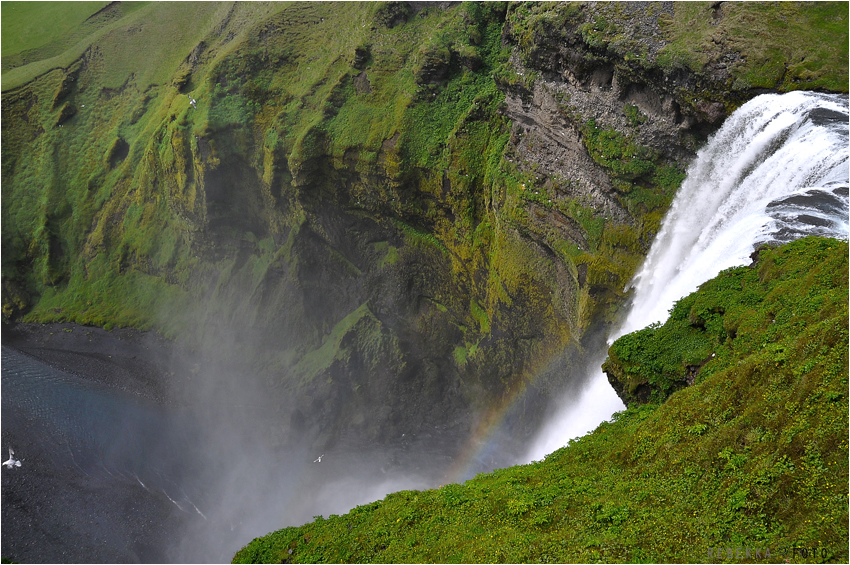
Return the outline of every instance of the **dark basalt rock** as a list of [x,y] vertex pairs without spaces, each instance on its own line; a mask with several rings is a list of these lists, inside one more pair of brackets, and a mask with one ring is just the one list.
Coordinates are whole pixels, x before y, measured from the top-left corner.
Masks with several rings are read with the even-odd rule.
[[65,102],[61,107],[55,122],[56,126],[60,126],[72,118],[77,113],[77,109],[74,105],[69,102]]

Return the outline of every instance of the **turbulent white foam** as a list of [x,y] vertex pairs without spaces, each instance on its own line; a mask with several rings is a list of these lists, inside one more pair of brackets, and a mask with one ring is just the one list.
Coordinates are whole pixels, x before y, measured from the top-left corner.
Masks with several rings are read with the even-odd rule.
[[[664,321],[676,300],[688,294],[724,269],[749,263],[749,257],[758,243],[776,239],[781,228],[788,223],[767,210],[772,202],[814,190],[832,191],[848,184],[848,106],[846,97],[812,93],[794,92],[782,95],[762,95],[748,102],[732,115],[698,155],[679,191],[645,262],[632,284],[635,290],[632,309],[617,336],[637,330],[651,323]],[[831,225],[812,225],[809,233],[847,238],[846,191],[843,199],[845,211],[819,213]],[[805,226],[800,225],[795,237],[806,235]]]
[[[750,255],[758,244],[771,241],[783,242],[810,234],[848,239],[848,98],[844,95],[795,92],[781,95],[770,94],[756,97],[736,111],[698,154],[674,200],[641,270],[630,285],[634,290],[631,310],[621,328],[608,341],[666,319],[673,304],[725,269],[750,263]],[[578,399],[566,401],[560,413],[542,430],[529,453],[528,460],[535,460],[590,430],[624,407],[598,367]]]

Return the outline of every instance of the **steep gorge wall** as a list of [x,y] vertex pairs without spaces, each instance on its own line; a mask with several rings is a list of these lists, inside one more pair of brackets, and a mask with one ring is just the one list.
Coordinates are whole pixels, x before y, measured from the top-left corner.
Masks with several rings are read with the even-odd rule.
[[[675,15],[670,3],[640,5],[387,3],[362,5],[221,5],[191,37],[181,36],[181,54],[164,83],[109,67],[109,55],[128,30],[106,35],[69,68],[51,71],[3,96],[3,310],[5,319],[127,325],[159,329],[201,354],[201,373],[225,359],[258,379],[269,398],[292,417],[273,432],[279,440],[319,433],[330,443],[346,428],[366,438],[385,439],[398,430],[436,424],[462,430],[484,425],[523,393],[512,415],[530,431],[548,397],[569,386],[569,375],[591,337],[615,318],[628,281],[642,258],[695,150],[735,105],[762,90],[740,82],[714,61],[696,71],[678,59],[665,58],[664,24]],[[151,7],[137,25],[141,32],[166,16]],[[718,61],[738,60],[726,52]]]

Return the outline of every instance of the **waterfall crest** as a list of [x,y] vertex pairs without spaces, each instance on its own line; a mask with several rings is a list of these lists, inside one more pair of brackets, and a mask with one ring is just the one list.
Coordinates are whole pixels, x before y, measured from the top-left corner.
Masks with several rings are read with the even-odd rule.
[[[621,336],[666,319],[673,304],[725,269],[749,263],[752,252],[762,243],[787,242],[810,234],[848,239],[848,187],[850,183],[848,164],[848,96],[805,92],[760,95],[739,108],[697,154],[640,271],[629,285],[634,291],[629,313],[621,327],[610,336],[609,343]],[[564,402],[560,412],[544,427],[529,452],[527,460],[536,460],[590,430],[624,407],[599,368],[608,352],[602,351],[582,394]]]
[[847,238],[848,227],[848,100],[846,96],[801,92],[781,95],[772,94],[756,97],[730,116],[716,134],[698,154],[669,211],[641,269],[631,284],[634,289],[631,311],[614,338],[664,320],[676,300],[690,293],[724,269],[750,263],[749,256],[760,243],[786,242],[808,235]]

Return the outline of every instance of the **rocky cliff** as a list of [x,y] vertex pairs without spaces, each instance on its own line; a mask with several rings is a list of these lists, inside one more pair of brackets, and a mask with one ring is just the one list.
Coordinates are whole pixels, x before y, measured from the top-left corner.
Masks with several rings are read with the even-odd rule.
[[[234,374],[249,375],[286,417],[272,433],[277,442],[307,435],[329,444],[346,428],[365,438],[384,439],[398,430],[438,424],[466,432],[513,404],[512,421],[530,431],[550,395],[569,387],[573,365],[613,319],[626,297],[624,288],[645,253],[696,149],[736,105],[760,92],[805,87],[847,91],[847,5],[777,6],[652,3],[390,3],[274,3],[109,5],[41,44],[3,50],[2,241],[3,316],[10,321],[61,321],[157,329],[197,353],[200,373],[227,361]],[[837,49],[805,49],[809,45],[845,45]],[[774,15],[787,22],[778,35]]]

